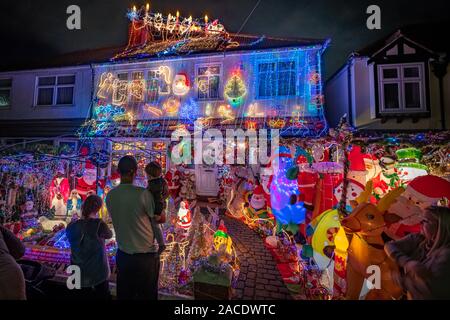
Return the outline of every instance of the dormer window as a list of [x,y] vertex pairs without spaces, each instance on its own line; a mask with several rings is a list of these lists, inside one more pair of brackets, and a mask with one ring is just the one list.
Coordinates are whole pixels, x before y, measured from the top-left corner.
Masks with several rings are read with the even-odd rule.
[[388,115],[389,114],[407,114],[427,111],[426,102],[424,63],[407,63],[405,64],[398,64],[378,65],[378,82],[380,109],[380,114]]

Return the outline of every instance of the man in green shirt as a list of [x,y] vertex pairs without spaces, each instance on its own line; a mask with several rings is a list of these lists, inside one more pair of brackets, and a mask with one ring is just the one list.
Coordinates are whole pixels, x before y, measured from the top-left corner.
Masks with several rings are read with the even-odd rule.
[[[122,300],[139,299],[156,300],[158,296],[158,284],[160,261],[156,246],[150,218],[154,216],[154,200],[152,195],[148,190],[133,185],[137,170],[137,162],[133,156],[125,156],[119,160],[118,169],[121,179],[121,184],[109,192],[106,199],[106,205],[114,227],[118,249],[116,257],[117,273],[117,297]],[[165,219],[164,215],[155,216],[155,221],[162,224]]]

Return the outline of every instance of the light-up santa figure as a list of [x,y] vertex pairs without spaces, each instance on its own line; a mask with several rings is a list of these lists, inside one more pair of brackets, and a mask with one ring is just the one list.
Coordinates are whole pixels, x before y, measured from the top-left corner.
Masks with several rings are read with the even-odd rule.
[[52,180],[50,187],[50,203],[51,203],[50,207],[55,210],[55,218],[66,218],[67,208],[66,204],[69,197],[70,191],[69,183],[68,179],[64,175],[64,169],[59,167],[57,174]]
[[77,179],[76,190],[81,197],[83,201],[87,198],[89,191],[91,191],[95,194],[97,190],[96,181],[97,183],[97,169],[89,160],[87,163],[86,161],[84,172],[82,177]]
[[409,183],[404,191],[389,208],[389,212],[400,216],[402,220],[388,227],[386,231],[387,235],[394,239],[399,239],[410,233],[418,233],[420,230],[420,223],[425,213],[425,210],[432,205],[435,205],[443,199],[450,199],[450,182],[442,178],[431,175],[425,175],[416,178]]
[[187,201],[181,201],[180,203],[180,207],[177,214],[177,225],[183,229],[187,229],[191,226],[192,220],[191,212],[189,208],[189,205]]

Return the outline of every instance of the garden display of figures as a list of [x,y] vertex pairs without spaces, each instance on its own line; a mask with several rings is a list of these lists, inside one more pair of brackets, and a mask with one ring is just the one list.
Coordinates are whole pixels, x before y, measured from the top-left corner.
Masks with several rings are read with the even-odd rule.
[[50,191],[50,209],[54,210],[54,214],[55,218],[63,219],[66,217],[67,209],[67,201],[69,197],[70,192],[70,188],[68,179],[64,175],[64,169],[59,168],[57,173],[53,179],[51,183],[49,193]]

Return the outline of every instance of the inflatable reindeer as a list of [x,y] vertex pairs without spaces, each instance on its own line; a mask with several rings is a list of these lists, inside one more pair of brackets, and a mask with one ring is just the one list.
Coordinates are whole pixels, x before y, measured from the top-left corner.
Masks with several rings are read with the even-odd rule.
[[367,202],[372,190],[372,185],[369,181],[365,190],[353,205],[356,206],[350,215],[342,220],[342,224],[347,234],[351,239],[348,251],[347,276],[347,288],[346,299],[358,300],[366,278],[372,274],[368,272],[368,266],[378,266],[381,272],[381,286],[370,290],[366,296],[366,299],[398,299],[402,294],[402,290],[393,282],[393,274],[398,271],[397,267],[394,262],[389,259],[385,253],[382,233],[386,226],[398,221],[401,217],[387,213],[387,209],[404,190],[400,188],[393,190],[382,198],[377,205],[372,204]]

